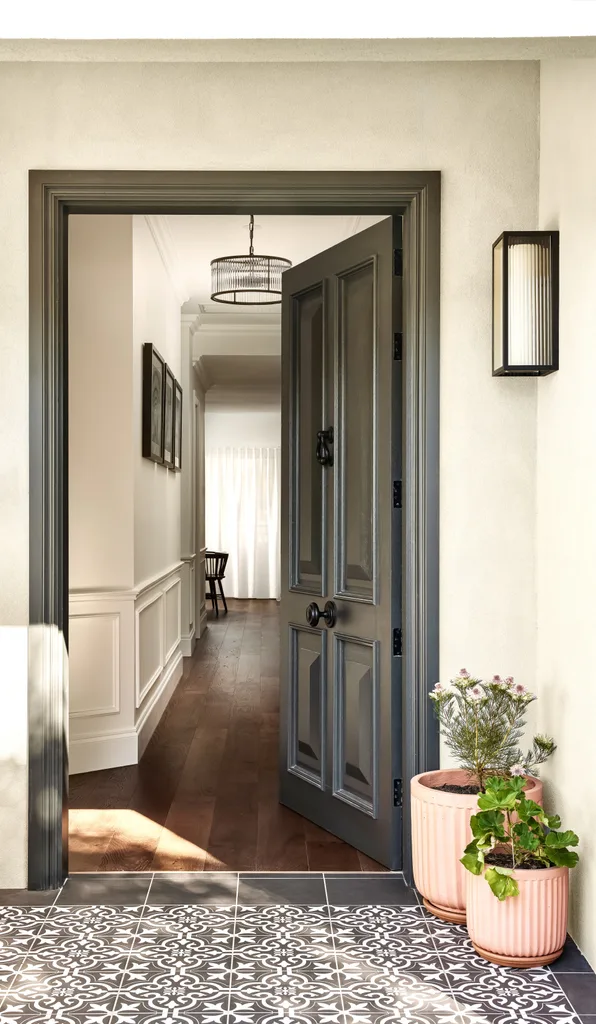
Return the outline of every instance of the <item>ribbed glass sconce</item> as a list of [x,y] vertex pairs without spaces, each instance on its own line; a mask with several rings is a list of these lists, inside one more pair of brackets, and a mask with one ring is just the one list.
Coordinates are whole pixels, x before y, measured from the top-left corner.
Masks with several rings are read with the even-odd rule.
[[559,231],[510,232],[502,234],[493,245],[493,375],[526,376],[546,375],[558,369],[558,305]]

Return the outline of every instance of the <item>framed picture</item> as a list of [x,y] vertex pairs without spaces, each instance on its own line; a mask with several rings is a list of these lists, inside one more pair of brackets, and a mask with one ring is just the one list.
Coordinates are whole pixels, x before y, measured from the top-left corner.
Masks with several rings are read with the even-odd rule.
[[143,383],[142,422],[142,455],[151,460],[158,463],[163,463],[163,421],[165,362],[159,353],[151,343],[145,343],[143,347]]
[[167,467],[174,468],[174,397],[175,379],[169,367],[165,365],[164,390],[163,425],[163,464]]
[[181,450],[182,428],[182,406],[183,394],[181,386],[175,380],[174,407],[174,466],[175,470],[181,470]]

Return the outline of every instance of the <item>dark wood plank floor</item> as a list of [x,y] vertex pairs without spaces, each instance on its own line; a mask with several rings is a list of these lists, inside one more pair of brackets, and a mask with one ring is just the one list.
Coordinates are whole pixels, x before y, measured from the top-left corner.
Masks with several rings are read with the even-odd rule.
[[278,607],[275,601],[229,601],[230,614],[209,620],[209,628],[197,645],[192,659],[186,659],[183,677],[138,765],[74,776],[70,780],[70,871],[224,870],[289,871],[366,871],[386,869],[279,804],[277,774],[279,707],[278,701],[279,629]]

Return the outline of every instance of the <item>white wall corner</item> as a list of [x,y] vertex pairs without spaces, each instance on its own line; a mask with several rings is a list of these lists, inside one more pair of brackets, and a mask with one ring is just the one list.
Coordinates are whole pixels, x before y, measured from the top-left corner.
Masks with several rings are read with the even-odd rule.
[[181,306],[190,299],[190,295],[186,275],[179,261],[167,217],[163,215],[145,215],[145,219],[180,305]]

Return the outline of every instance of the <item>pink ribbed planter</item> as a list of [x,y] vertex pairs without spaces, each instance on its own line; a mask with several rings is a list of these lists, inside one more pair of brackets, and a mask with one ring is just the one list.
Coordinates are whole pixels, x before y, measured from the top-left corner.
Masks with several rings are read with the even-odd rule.
[[520,890],[519,895],[501,902],[495,897],[483,876],[475,876],[467,871],[467,927],[472,942],[479,955],[498,965],[512,967],[536,967],[551,963],[561,955],[566,938],[568,909],[569,869],[565,867],[555,867],[540,870],[516,870],[514,875]]
[[[439,791],[436,787],[446,784],[465,785],[469,783],[469,776],[464,770],[446,769],[421,774],[411,779],[411,798],[413,869],[415,885],[424,898],[425,906],[439,918],[463,924],[466,919],[466,876],[470,873],[459,863],[465,848],[471,840],[470,819],[477,810],[477,796]],[[526,795],[537,803],[542,804],[542,783],[537,779],[529,778],[526,788]]]

